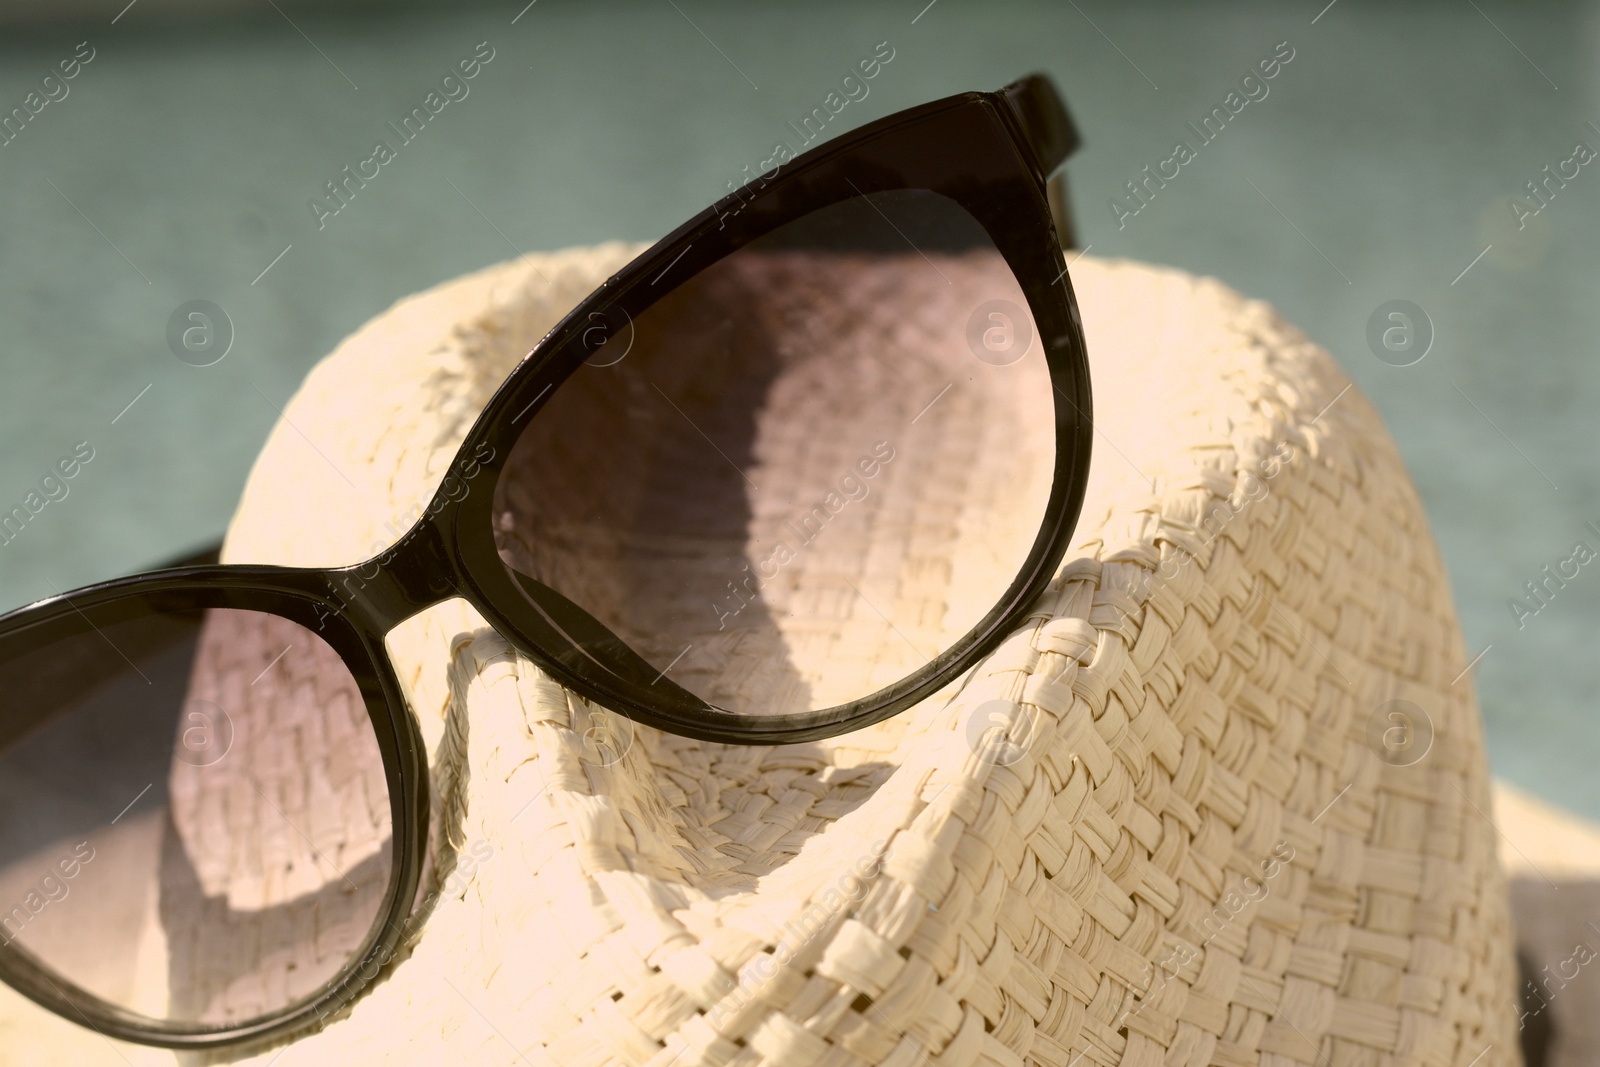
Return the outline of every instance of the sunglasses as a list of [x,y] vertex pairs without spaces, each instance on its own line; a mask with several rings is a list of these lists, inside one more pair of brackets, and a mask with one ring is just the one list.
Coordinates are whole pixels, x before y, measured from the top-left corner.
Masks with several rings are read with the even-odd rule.
[[459,596],[552,678],[595,705],[664,731],[714,742],[767,745],[819,740],[879,722],[951,686],[1019,624],[1062,560],[1085,493],[1092,428],[1086,349],[1062,250],[1072,244],[1059,169],[1078,137],[1052,84],[1035,74],[994,93],[968,92],[894,114],[780,163],[683,225],[609,279],[534,346],[478,418],[422,518],[388,551],[350,568],[184,565],[78,589],[0,617],[0,978],[45,1007],[112,1037],[191,1050],[265,1040],[316,1026],[352,1001],[415,932],[429,824],[427,749],[384,644],[390,630],[428,607]]

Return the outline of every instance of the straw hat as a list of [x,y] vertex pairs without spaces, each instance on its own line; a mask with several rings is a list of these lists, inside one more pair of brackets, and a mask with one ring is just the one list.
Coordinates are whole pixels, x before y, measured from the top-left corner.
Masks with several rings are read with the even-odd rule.
[[[1446,577],[1414,490],[1375,411],[1323,353],[1261,303],[1175,271],[1080,257],[1072,267],[1093,363],[1098,428],[1090,487],[1074,548],[1028,622],[958,687],[891,721],[821,743],[762,749],[708,744],[636,727],[556,686],[459,601],[439,606],[401,626],[388,643],[434,754],[438,900],[408,957],[327,1029],[253,1058],[251,1063],[725,1065],[951,1067],[1517,1063],[1511,942],[1480,723]],[[311,374],[264,449],[227,540],[226,561],[345,564],[388,545],[433,492],[477,412],[531,342],[638,248],[617,244],[524,258],[410,297],[362,328]],[[371,830],[351,813],[342,832],[355,851]]]

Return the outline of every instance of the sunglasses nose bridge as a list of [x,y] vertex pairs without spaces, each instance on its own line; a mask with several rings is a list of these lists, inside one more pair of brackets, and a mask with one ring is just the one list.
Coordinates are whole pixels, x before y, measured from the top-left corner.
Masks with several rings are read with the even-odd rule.
[[358,615],[369,626],[384,634],[419,612],[454,596],[465,596],[458,567],[448,541],[446,529],[449,513],[425,516],[389,550],[361,564],[326,572],[326,576],[344,610]]

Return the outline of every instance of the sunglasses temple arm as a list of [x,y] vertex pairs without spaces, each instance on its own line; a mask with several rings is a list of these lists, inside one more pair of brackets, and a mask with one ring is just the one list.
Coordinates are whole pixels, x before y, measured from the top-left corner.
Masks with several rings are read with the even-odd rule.
[[1078,248],[1076,228],[1071,214],[1063,163],[1081,144],[1081,139],[1062,98],[1051,80],[1045,75],[1035,73],[1010,84],[1000,93],[1021,130],[1034,157],[1040,179],[1045,185],[1050,208],[1063,248]]
[[1065,173],[1062,171],[1052,176],[1047,185],[1047,197],[1052,217],[1055,223],[1061,245],[1064,250],[1074,250],[1080,247],[1073,217],[1072,217]]

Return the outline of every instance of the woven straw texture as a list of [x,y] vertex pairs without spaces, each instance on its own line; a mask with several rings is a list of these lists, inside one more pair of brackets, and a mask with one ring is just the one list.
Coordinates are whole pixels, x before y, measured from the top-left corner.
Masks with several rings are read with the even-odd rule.
[[[1071,266],[1091,351],[1098,418],[1090,491],[1072,550],[1026,622],[962,684],[894,720],[822,743],[760,749],[707,744],[632,726],[557,686],[458,601],[408,621],[388,642],[434,754],[436,904],[407,956],[328,1028],[250,1062],[313,1063],[901,1067],[1516,1064],[1511,943],[1480,724],[1445,574],[1415,493],[1377,414],[1323,353],[1261,303],[1175,271],[1081,258]],[[638,249],[614,245],[518,260],[403,301],[350,338],[312,374],[268,442],[228,538],[228,561],[345,564],[388,545],[429,498],[479,408],[534,339]],[[1402,761],[1387,746],[1394,701],[1421,712],[1398,727],[1432,736]],[[350,811],[342,837],[352,870],[371,849],[367,812]],[[271,952],[242,945],[221,972],[248,973]],[[293,756],[313,779],[324,756],[310,744]]]

